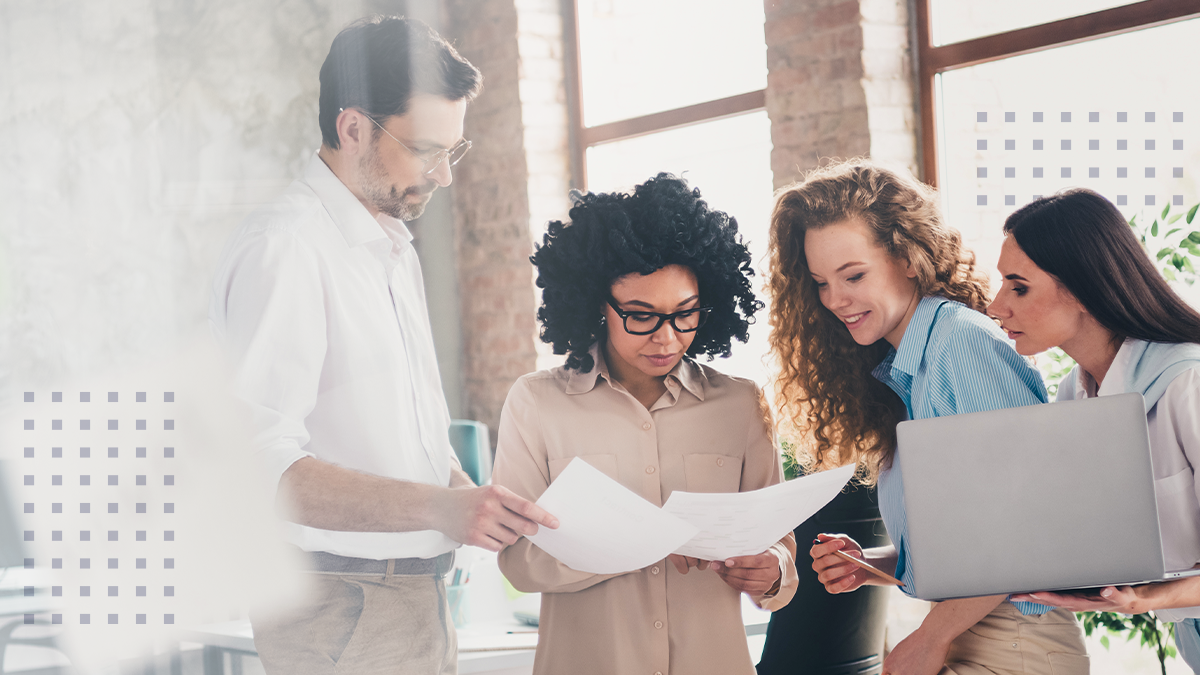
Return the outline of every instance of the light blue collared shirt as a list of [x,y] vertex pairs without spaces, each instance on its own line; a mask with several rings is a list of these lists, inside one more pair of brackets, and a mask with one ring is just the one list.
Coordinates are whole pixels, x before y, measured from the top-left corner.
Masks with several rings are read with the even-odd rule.
[[[992,320],[960,303],[940,297],[929,296],[920,301],[900,343],[873,371],[874,376],[894,391],[905,404],[909,420],[1024,406],[1048,402],[1041,374],[1016,352]],[[907,557],[907,529],[903,480],[898,463],[893,462],[893,467],[880,472],[877,490],[882,518],[898,553],[896,575],[905,585],[902,590],[908,595],[919,596]],[[1044,614],[1053,608],[1030,602],[1015,602],[1021,614]]]

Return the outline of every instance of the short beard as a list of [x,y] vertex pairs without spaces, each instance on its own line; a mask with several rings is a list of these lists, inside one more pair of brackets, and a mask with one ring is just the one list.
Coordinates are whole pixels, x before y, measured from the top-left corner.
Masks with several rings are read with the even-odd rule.
[[[402,192],[388,182],[386,169],[379,155],[378,146],[374,144],[369,153],[362,157],[359,164],[360,178],[360,188],[366,201],[379,211],[389,216],[406,222],[417,219],[422,215],[431,194],[437,186],[435,182],[428,187],[417,185],[409,186]],[[424,195],[424,199],[415,202],[409,201],[409,197]]]

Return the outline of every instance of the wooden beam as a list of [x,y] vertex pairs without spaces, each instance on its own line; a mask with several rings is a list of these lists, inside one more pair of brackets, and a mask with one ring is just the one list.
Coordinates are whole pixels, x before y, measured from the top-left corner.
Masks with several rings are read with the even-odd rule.
[[571,188],[587,191],[586,146],[583,141],[582,86],[581,62],[577,5],[577,0],[561,0],[564,43],[564,75],[568,120],[568,136],[570,176]]
[[765,108],[765,89],[746,93],[661,112],[582,129],[582,145],[586,147],[631,138],[648,134],[757,111]]
[[937,145],[935,115],[935,81],[936,73],[930,65],[929,53],[931,41],[930,0],[914,0],[917,47],[917,90],[920,122],[919,135],[921,152],[920,165],[920,180],[936,188],[937,182]]
[[[1200,0],[1145,0],[1145,1],[980,38],[930,48],[923,54],[926,65],[937,73],[1010,57],[1157,26],[1200,16]],[[918,5],[924,4],[926,0],[918,0]]]

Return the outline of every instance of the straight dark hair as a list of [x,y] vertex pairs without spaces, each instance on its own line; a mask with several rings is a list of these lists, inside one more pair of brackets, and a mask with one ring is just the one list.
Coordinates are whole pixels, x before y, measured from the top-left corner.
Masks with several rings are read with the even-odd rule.
[[373,15],[354,22],[336,36],[320,71],[319,122],[324,144],[334,149],[340,148],[335,121],[343,108],[357,107],[381,123],[387,117],[406,114],[411,97],[417,93],[439,95],[451,101],[472,100],[481,89],[482,74],[428,25],[420,21],[396,16]]
[[1004,232],[1014,237],[1021,250],[1040,268],[1057,279],[1101,325],[1115,333],[1118,339],[1129,337],[1151,342],[1172,343],[1200,342],[1200,314],[1173,291],[1154,266],[1129,225],[1114,205],[1101,195],[1086,189],[1073,189],[1035,200],[1010,215],[1004,224]]

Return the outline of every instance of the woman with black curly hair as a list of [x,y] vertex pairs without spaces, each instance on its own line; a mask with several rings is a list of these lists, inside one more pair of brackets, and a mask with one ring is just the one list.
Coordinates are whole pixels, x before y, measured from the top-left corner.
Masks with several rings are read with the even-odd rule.
[[[711,208],[683,180],[661,173],[631,193],[584,194],[570,211],[570,223],[554,221],[532,258],[543,294],[541,337],[567,358],[564,366],[523,376],[511,389],[501,417],[493,482],[535,501],[571,460],[578,456],[654,504],[662,505],[673,491],[730,492],[753,490],[781,481],[781,463],[761,393],[753,382],[725,375],[695,361],[694,356],[729,355],[732,338],[746,341],[748,324],[762,306],[750,289],[750,257],[732,218]],[[516,589],[543,593],[535,673],[754,674],[741,616],[740,593],[746,592],[757,605],[770,611],[786,605],[796,591],[795,540],[790,534],[762,554],[709,563],[674,555],[647,568],[611,576],[574,571],[523,538],[500,553],[500,568]]]

